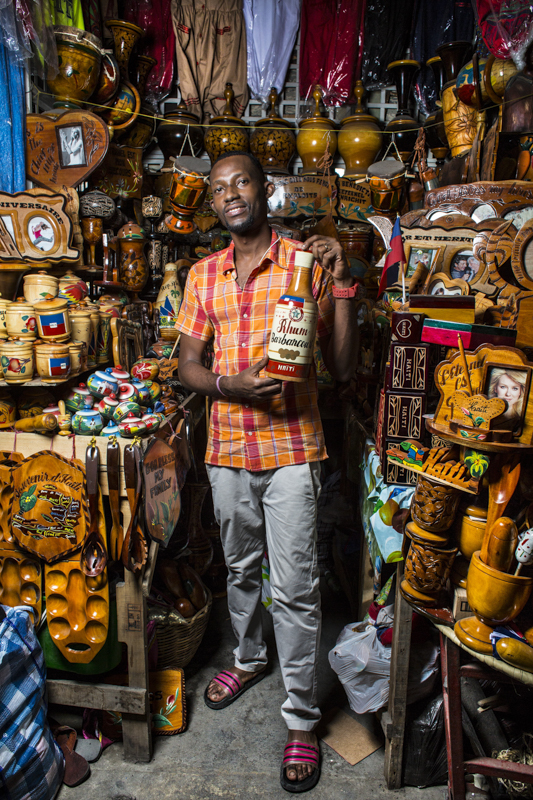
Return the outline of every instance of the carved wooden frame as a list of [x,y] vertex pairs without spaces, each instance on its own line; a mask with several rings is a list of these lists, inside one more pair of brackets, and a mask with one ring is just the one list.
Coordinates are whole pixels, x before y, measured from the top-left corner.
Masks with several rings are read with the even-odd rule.
[[[519,372],[526,373],[526,381],[524,389],[523,400],[520,418],[520,423],[516,426],[515,435],[518,436],[522,433],[522,428],[528,407],[531,403],[530,392],[533,366],[527,362],[523,364],[509,364],[509,362],[502,359],[502,361],[495,361],[487,360],[484,365],[482,384],[483,392],[489,398],[489,393],[492,369],[501,369],[508,373]],[[529,413],[529,418],[533,417],[533,406]]]
[[133,365],[143,354],[142,328],[139,323],[119,318],[111,318],[112,345],[113,361],[115,366],[121,365],[123,369],[130,372]]

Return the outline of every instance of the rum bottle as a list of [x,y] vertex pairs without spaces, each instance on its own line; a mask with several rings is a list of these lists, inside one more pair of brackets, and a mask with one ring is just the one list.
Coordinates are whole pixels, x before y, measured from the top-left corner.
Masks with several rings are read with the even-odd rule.
[[313,361],[318,312],[318,307],[312,293],[312,270],[314,259],[313,253],[305,251],[296,251],[295,255],[294,270],[290,284],[286,293],[282,295],[276,305],[268,353],[269,360],[265,370],[268,377],[297,382],[306,382],[310,367]]

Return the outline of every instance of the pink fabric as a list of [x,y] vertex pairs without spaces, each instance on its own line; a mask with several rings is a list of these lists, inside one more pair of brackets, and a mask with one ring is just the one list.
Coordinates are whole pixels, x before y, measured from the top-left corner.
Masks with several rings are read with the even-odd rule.
[[310,96],[315,85],[318,84],[324,92],[323,99],[326,106],[338,106],[346,104],[352,98],[355,80],[360,76],[363,51],[363,37],[366,0],[303,0],[301,22],[300,65],[300,95],[306,98]]
[[137,47],[139,53],[156,59],[156,63],[151,70],[146,82],[146,97],[153,96],[158,102],[169,93],[173,83],[174,72],[175,36],[171,16],[171,0],[132,0],[132,3],[125,4],[124,19],[137,25],[145,31],[145,35]]

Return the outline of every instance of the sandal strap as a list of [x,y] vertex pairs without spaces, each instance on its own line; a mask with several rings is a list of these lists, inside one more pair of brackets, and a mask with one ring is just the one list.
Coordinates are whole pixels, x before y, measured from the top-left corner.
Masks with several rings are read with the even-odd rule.
[[243,682],[238,677],[238,676],[228,671],[222,671],[213,678],[215,682],[227,689],[231,696],[235,695],[239,691],[243,688]]
[[286,744],[284,751],[283,766],[285,767],[294,764],[307,764],[317,767],[319,762],[319,750],[317,746],[301,742],[291,742]]

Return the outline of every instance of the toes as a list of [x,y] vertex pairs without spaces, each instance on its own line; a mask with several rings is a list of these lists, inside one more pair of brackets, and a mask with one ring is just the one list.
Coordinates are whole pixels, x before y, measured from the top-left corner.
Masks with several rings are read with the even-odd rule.
[[288,780],[294,781],[298,780],[297,770],[293,767],[289,767],[291,768],[287,768],[286,773]]

